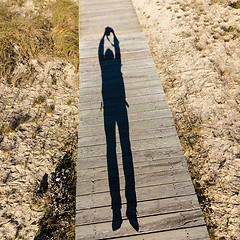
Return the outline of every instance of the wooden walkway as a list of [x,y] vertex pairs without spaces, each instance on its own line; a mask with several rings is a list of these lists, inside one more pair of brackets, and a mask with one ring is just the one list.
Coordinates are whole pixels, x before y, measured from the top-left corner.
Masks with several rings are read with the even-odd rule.
[[[194,190],[174,124],[150,51],[140,27],[134,10],[130,0],[80,0],[80,55],[79,140],[77,173],[76,232],[76,239],[88,240],[99,239],[159,240],[166,239],[196,239],[203,240],[209,237],[196,195]],[[99,53],[100,41],[107,25],[114,29],[120,47],[121,59],[113,60],[116,64],[106,67],[106,62],[99,62]],[[121,208],[122,220],[118,218],[113,219],[113,209],[119,199],[118,182],[118,178],[120,182]],[[126,216],[126,209],[134,206],[137,201],[137,219],[135,215]],[[117,96],[120,90],[125,95],[129,107],[121,105],[122,98]],[[114,153],[117,157],[118,170],[111,165],[114,160]],[[106,38],[104,44],[114,51],[115,49]],[[116,107],[110,111],[106,109],[110,103]],[[117,135],[110,127],[113,121],[115,125]],[[102,100],[105,108],[101,109]],[[110,101],[101,99],[109,97]],[[119,138],[118,130],[123,137]],[[108,80],[108,85],[102,84]],[[113,83],[119,84],[117,88]],[[116,149],[114,143],[116,137]],[[112,76],[116,73],[117,77]]]

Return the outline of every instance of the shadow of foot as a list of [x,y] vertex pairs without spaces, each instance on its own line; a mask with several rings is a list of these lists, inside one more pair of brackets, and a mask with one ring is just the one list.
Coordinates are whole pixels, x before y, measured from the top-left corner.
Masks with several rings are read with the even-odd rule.
[[136,209],[127,209],[126,214],[127,217],[132,227],[138,232],[139,230],[139,226],[137,218],[137,214],[135,213],[137,213]]
[[113,209],[113,215],[112,226],[112,230],[114,231],[120,228],[122,223],[122,221],[121,210],[119,209]]

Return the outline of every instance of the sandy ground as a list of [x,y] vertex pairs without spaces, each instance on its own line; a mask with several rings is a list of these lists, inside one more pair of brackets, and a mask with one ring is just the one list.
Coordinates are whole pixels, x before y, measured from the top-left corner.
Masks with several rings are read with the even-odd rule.
[[132,0],[141,25],[151,49],[154,60],[173,115],[177,130],[199,198],[206,222],[212,239],[240,239],[240,198],[239,194],[240,184],[240,100],[240,76],[239,72],[240,54],[239,42],[240,30],[240,9],[235,9],[229,6],[230,1],[204,1],[200,0],[186,1],[164,0]]
[[36,194],[39,189],[40,182],[45,174],[49,174],[48,182],[50,182],[51,173],[54,172],[57,163],[65,154],[64,150],[66,139],[77,131],[78,123],[78,74],[76,74],[72,65],[57,59],[39,60],[31,60],[35,73],[35,80],[32,85],[28,84],[17,88],[0,83],[0,123],[9,126],[18,126],[13,130],[11,130],[0,137],[0,187],[1,191],[0,196],[0,239],[34,239],[35,235],[39,229],[39,222],[43,216],[44,211],[43,207]]

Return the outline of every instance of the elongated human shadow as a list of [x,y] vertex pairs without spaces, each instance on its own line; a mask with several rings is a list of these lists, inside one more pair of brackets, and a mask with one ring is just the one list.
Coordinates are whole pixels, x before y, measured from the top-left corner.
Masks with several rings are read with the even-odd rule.
[[[136,213],[137,203],[135,187],[134,169],[129,134],[129,126],[127,110],[128,104],[126,101],[124,82],[121,70],[121,56],[118,38],[111,27],[107,27],[99,44],[98,54],[102,77],[102,102],[104,114],[104,123],[107,147],[107,161],[109,185],[113,215],[112,225],[112,229],[116,230],[120,228],[122,223],[122,217],[121,212],[122,202],[120,192],[120,184],[116,148],[116,125],[118,129],[122,154],[122,158],[125,181],[125,194],[127,205],[126,215],[133,228],[137,231],[139,230],[139,226]],[[110,42],[114,48],[115,54],[108,48],[104,53],[104,41],[110,41]],[[113,44],[109,39],[109,35],[113,36]]]

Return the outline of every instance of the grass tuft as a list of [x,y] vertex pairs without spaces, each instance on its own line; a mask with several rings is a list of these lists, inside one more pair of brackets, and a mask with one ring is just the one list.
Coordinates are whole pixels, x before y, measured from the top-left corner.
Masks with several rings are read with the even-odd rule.
[[57,0],[52,6],[53,17],[52,20],[53,26],[52,37],[55,43],[56,43],[55,48],[55,52],[58,56],[65,57],[78,69],[79,50],[78,47],[79,46],[78,39],[78,8],[76,3],[69,0]]
[[227,30],[227,32],[232,32],[236,29],[232,26],[229,26]]
[[[24,73],[15,73],[14,71],[19,63],[25,65],[29,65],[29,59],[41,56],[55,56],[67,59],[70,62],[74,65],[78,72],[78,60],[79,56],[78,49],[78,7],[77,3],[70,0],[57,0],[53,2],[44,2],[41,0],[35,0],[34,2],[38,9],[37,13],[26,12],[25,17],[18,12],[13,10],[13,6],[21,6],[24,2],[20,0],[13,0],[5,3],[1,3],[0,12],[0,82],[3,82],[17,86],[24,82],[29,82],[32,76],[32,72]],[[47,16],[46,11],[50,12],[51,17]]]
[[236,1],[238,2],[231,3],[230,6],[236,9],[240,9],[240,1]]

